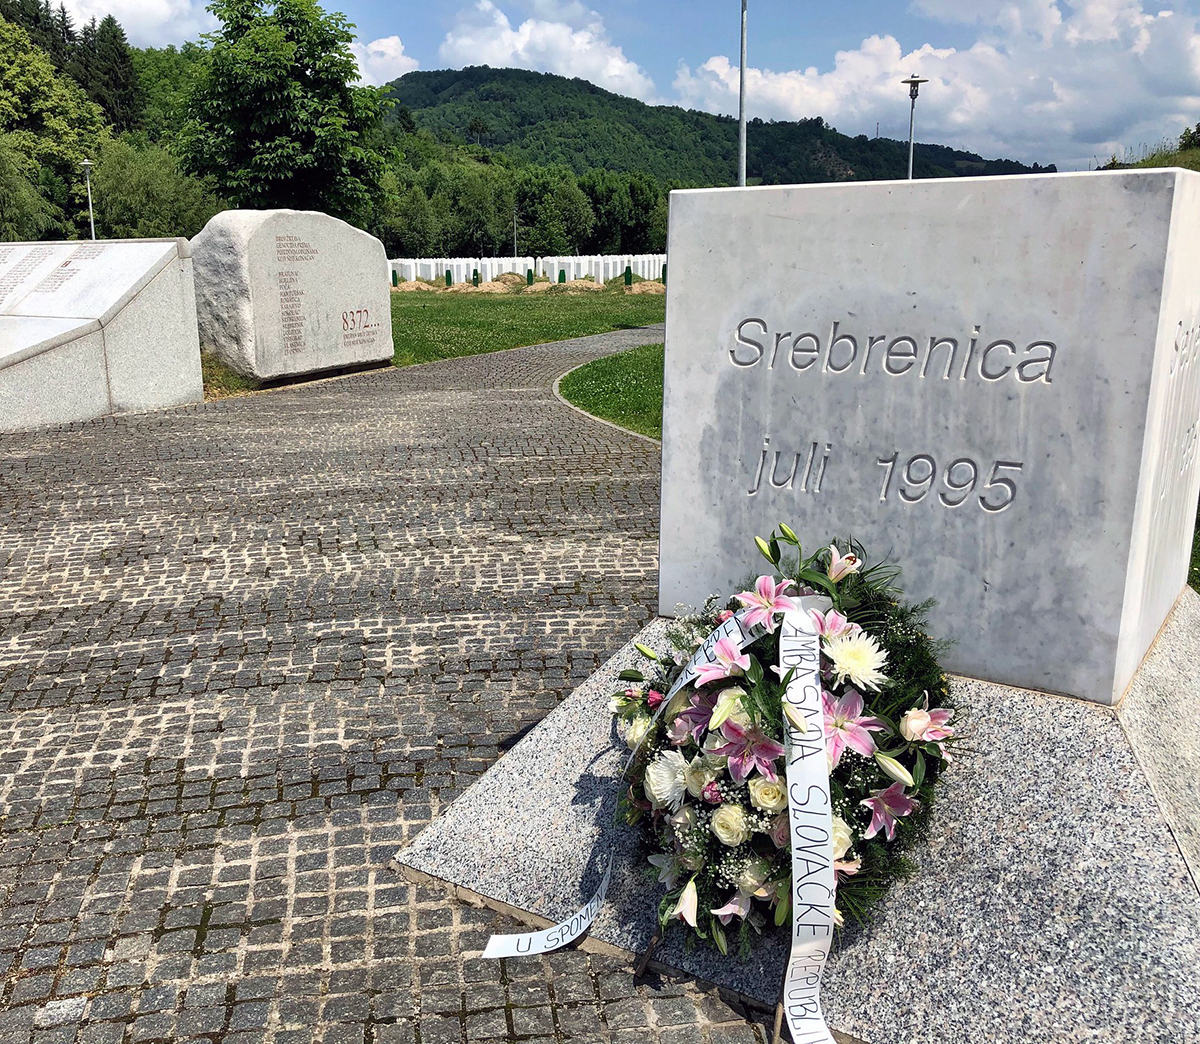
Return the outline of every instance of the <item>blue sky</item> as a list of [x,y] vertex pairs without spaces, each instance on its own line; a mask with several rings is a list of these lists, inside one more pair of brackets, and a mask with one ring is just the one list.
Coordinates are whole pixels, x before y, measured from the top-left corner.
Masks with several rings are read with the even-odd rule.
[[[820,115],[843,132],[906,136],[908,99],[899,79],[913,71],[930,78],[918,103],[918,138],[1026,161],[1055,162],[1063,169],[1084,169],[1116,152],[1141,149],[1200,121],[1200,0],[867,0],[859,1],[749,0],[749,107],[752,117],[791,119]],[[365,82],[382,83],[412,69],[439,69],[486,63],[580,76],[621,94],[718,112],[736,112],[739,0],[605,0],[444,0],[434,3],[327,0],[325,7],[342,9],[357,26],[356,50]],[[78,17],[113,12],[136,43],[179,43],[211,27],[211,18],[198,0],[66,0]]]

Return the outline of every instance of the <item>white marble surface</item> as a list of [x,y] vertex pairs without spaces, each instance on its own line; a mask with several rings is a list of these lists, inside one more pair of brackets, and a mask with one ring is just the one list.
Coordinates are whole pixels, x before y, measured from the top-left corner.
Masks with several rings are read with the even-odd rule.
[[[1187,861],[1195,855],[1200,810],[1195,801],[1200,735],[1194,726],[1200,634],[1200,595],[1186,590],[1121,710],[980,681],[952,678],[953,698],[961,713],[963,749],[941,781],[927,839],[910,850],[916,873],[892,886],[869,925],[842,932],[824,978],[823,1001],[830,1025],[870,1044],[1061,1044],[1124,1042],[1196,1044],[1200,1041],[1200,893]],[[637,830],[614,825],[624,751],[607,705],[622,668],[646,664],[630,641],[396,856],[398,866],[452,882],[486,899],[553,921],[568,916],[590,898],[610,851],[615,851],[612,887],[588,938],[637,953],[653,933],[660,888],[646,868]],[[748,958],[722,957],[709,946],[686,947],[679,927],[669,931],[655,956],[668,966],[773,1003],[786,961],[788,933],[775,931],[757,941]],[[665,620],[654,620],[634,639],[666,653]]]
[[107,320],[165,266],[178,257],[181,240],[162,240],[0,244],[0,313],[36,317],[80,317]]
[[1197,268],[1200,173],[1161,170],[1026,177],[673,192],[669,247],[660,606],[665,613],[728,589],[762,564],[750,541],[730,534],[766,533],[780,520],[811,541],[848,533],[902,563],[909,596],[939,598],[932,628],[958,641],[945,660],[958,673],[1110,703],[1120,696],[1184,583],[1200,478],[1195,441],[1200,402]]
[[389,266],[380,240],[340,220],[318,212],[283,210],[221,212],[193,240],[200,342],[239,372],[265,380],[392,359]]
[[154,409],[196,401],[203,397],[190,252],[186,239],[0,244],[0,430],[17,430],[89,419],[114,413]]

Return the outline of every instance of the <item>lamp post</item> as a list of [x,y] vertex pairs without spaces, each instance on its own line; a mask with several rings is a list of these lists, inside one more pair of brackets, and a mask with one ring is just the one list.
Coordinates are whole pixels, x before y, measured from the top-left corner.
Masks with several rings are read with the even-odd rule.
[[746,114],[745,110],[746,94],[747,27],[747,0],[741,0],[741,39],[740,62],[739,91],[739,138],[738,183],[739,187],[745,187],[746,183],[747,150],[746,141]]
[[920,84],[928,82],[928,78],[921,78],[913,74],[907,79],[900,81],[909,86],[910,101],[910,122],[908,168],[908,179],[912,181],[913,175],[914,124],[915,116],[915,103],[918,96]]
[[82,166],[84,167],[87,186],[87,191],[89,211],[89,219],[91,234],[91,238],[94,242],[96,238],[95,234],[94,219],[91,188],[90,185],[90,169],[92,165],[92,161],[86,159],[82,161]]

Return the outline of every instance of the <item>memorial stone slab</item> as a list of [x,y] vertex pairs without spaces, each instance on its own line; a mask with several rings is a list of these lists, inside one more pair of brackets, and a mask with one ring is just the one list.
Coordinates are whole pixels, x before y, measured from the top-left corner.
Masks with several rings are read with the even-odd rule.
[[0,244],[0,430],[17,430],[89,419],[115,413],[143,411],[199,401],[203,398],[190,249],[185,239]]
[[[1196,447],[1200,400],[1200,174],[1177,169],[1038,176],[675,192],[671,201],[662,485],[660,611],[728,592],[763,562],[744,552],[747,537],[785,521],[804,537],[847,534],[901,563],[909,597],[938,599],[930,629],[956,641],[943,660],[956,673],[1109,703],[1120,698],[1184,586],[1200,482]],[[713,292],[714,267],[728,280],[728,289]]]
[[393,356],[388,261],[381,241],[339,219],[318,212],[285,210],[232,210],[217,214],[193,240],[200,340],[236,371],[265,380],[390,360]]

